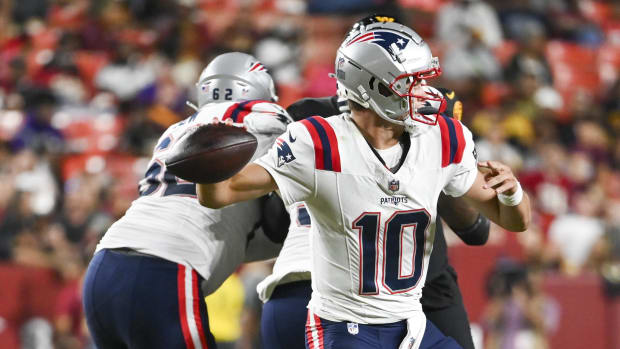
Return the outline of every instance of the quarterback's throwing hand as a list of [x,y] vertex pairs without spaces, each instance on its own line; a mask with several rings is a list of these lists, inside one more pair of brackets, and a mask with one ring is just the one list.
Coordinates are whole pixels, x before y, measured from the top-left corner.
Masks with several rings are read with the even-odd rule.
[[513,195],[517,190],[518,186],[518,182],[510,167],[497,161],[486,161],[482,162],[478,162],[478,167],[484,175],[486,183],[482,187],[486,189],[490,188],[494,189],[497,194]]

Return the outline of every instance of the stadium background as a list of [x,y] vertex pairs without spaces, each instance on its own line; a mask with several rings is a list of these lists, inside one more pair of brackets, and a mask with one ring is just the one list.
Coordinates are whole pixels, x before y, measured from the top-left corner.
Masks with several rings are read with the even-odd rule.
[[[616,2],[577,0],[479,1],[415,0],[158,0],[0,0],[0,348],[91,348],[80,309],[80,280],[97,241],[111,223],[121,216],[137,194],[137,186],[158,135],[169,125],[192,113],[184,101],[193,99],[193,86],[202,67],[217,54],[233,50],[255,54],[273,73],[283,107],[304,96],[316,97],[334,94],[335,82],[326,75],[333,70],[335,51],[352,22],[375,9],[397,16],[421,34],[440,58],[444,75],[432,84],[453,88],[464,103],[464,122],[475,132],[480,158],[502,160],[517,170],[522,184],[533,198],[534,218],[530,231],[516,235],[494,227],[485,247],[465,247],[449,232],[450,258],[456,268],[469,315],[482,348],[620,348],[620,144],[617,136],[620,129],[620,5]],[[253,287],[271,271],[268,262],[243,266],[209,301],[212,328],[224,348],[258,348],[260,305]]]

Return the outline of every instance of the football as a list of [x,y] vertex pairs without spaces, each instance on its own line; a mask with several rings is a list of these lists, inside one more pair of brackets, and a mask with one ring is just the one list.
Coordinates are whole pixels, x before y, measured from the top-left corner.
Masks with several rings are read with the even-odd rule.
[[165,161],[167,170],[181,179],[197,183],[214,183],[230,178],[244,167],[252,157],[257,147],[257,138],[242,128],[220,124],[209,124],[200,126],[189,131],[176,142]]

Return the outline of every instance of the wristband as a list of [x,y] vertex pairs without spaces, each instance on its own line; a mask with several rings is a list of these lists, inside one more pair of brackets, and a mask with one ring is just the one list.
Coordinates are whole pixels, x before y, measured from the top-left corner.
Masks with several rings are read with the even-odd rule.
[[520,204],[523,198],[523,191],[521,186],[519,182],[517,180],[517,188],[515,192],[513,194],[509,195],[501,193],[497,194],[498,199],[500,203],[506,206],[516,206]]

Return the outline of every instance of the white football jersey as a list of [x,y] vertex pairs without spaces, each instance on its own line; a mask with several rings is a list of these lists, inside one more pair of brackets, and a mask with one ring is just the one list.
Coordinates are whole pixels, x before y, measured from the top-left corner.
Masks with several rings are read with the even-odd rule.
[[470,131],[457,120],[440,116],[437,126],[421,126],[415,134],[407,134],[410,145],[401,167],[394,173],[387,169],[375,154],[348,114],[326,118],[314,117],[289,125],[287,132],[278,138],[269,153],[255,162],[267,169],[276,182],[286,206],[305,201],[312,220],[310,236],[313,292],[309,307],[312,312],[326,320],[374,324],[389,323],[413,317],[423,311],[420,302],[434,236],[437,200],[441,191],[453,196],[461,196],[469,190],[477,174],[474,145]]
[[139,183],[140,197],[134,201],[123,217],[112,225],[97,246],[97,251],[106,248],[128,248],[181,264],[188,265],[197,271],[207,282],[207,294],[216,290],[221,284],[244,260],[248,236],[255,228],[261,217],[261,209],[257,200],[240,203],[215,210],[202,207],[197,200],[195,184],[181,180],[167,171],[164,161],[175,142],[188,130],[199,125],[211,123],[215,118],[222,120],[232,119],[236,124],[241,124],[251,133],[257,137],[258,145],[254,158],[264,154],[273,143],[274,139],[285,130],[290,118],[284,109],[274,103],[262,101],[249,101],[238,103],[231,102],[208,104],[190,117],[169,127],[159,139],[144,178]]
[[308,211],[303,203],[295,203],[287,207],[291,221],[287,236],[273,267],[272,274],[268,276],[256,286],[259,297],[263,302],[267,302],[270,298],[273,291],[277,285],[296,281],[311,280],[311,258],[309,236],[311,221]]

